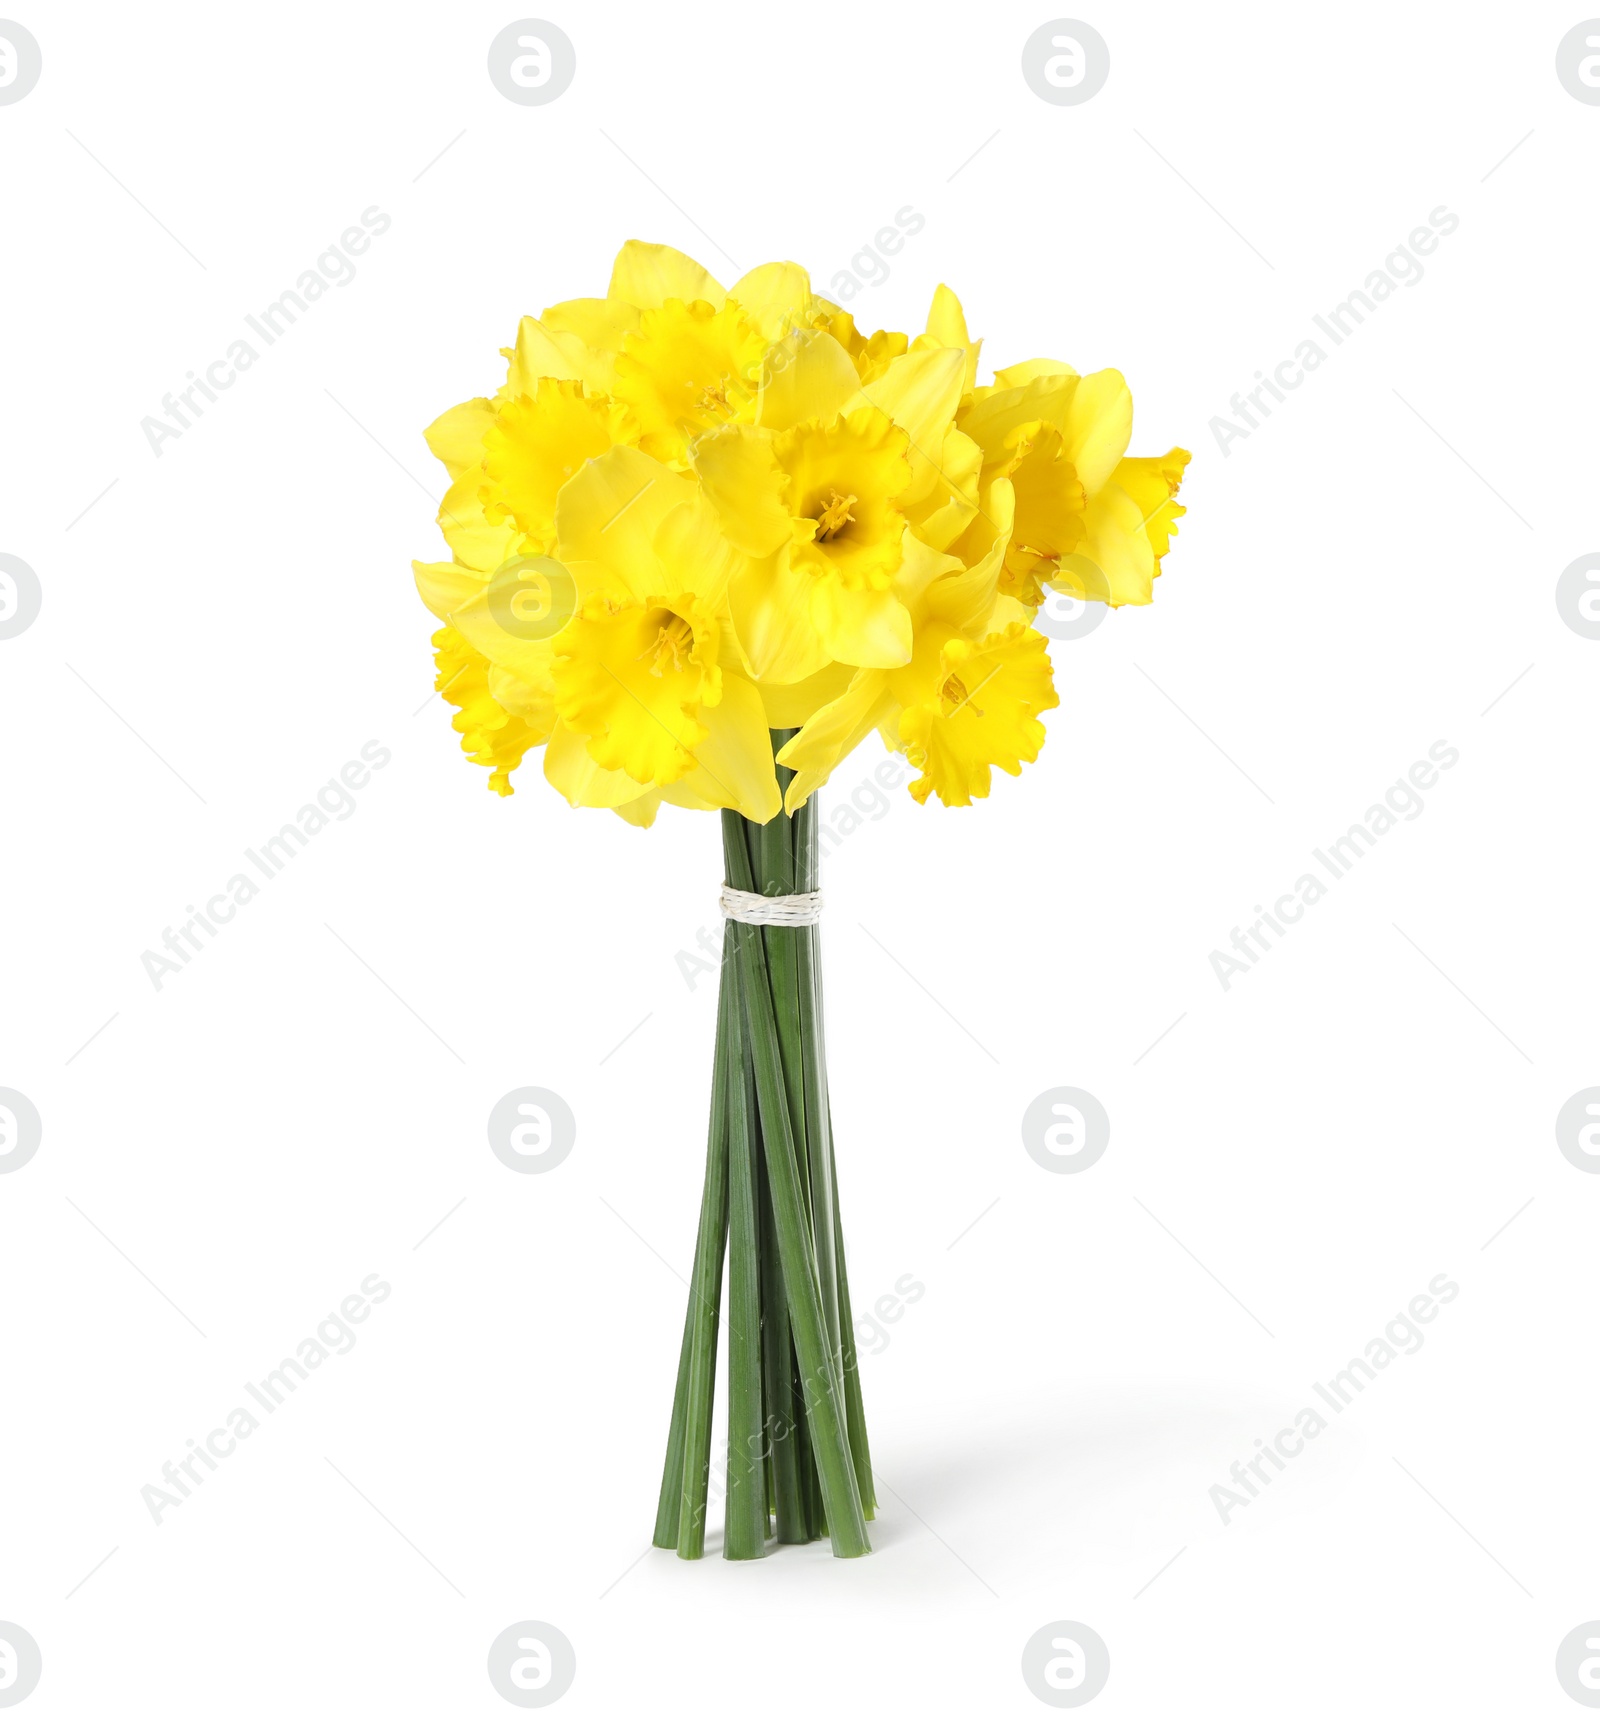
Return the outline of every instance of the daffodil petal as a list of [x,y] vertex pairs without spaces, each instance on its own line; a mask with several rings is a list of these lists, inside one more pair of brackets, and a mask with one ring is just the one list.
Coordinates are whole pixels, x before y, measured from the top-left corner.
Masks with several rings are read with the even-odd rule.
[[569,337],[582,345],[581,356],[573,355],[586,388],[610,395],[615,387],[615,359],[625,336],[639,325],[639,309],[621,300],[590,298],[562,302],[546,309],[540,322],[566,350]]
[[1066,418],[1060,423],[1065,451],[1090,497],[1108,480],[1125,453],[1132,429],[1132,397],[1123,375],[1114,369],[1107,369],[1082,378],[1073,392]]
[[[1091,499],[1085,518],[1085,535],[1077,558],[1066,560],[1051,585],[1081,598],[1107,601],[1112,606],[1150,603],[1158,563],[1137,501],[1114,481],[1104,487]],[[1097,569],[1104,585],[1093,575],[1073,568],[1084,557]]]
[[958,557],[940,552],[927,544],[908,529],[903,538],[903,552],[901,564],[894,577],[893,592],[910,612],[916,613],[925,606],[927,597],[933,585],[943,579],[951,579],[963,569],[962,562]]
[[833,662],[806,678],[791,684],[762,683],[759,687],[769,728],[786,730],[801,727],[821,707],[842,696],[858,670],[842,662]]
[[1076,369],[1064,362],[1041,358],[1017,363],[1009,367],[995,371],[993,387],[995,391],[1017,388],[1040,379],[1075,380],[1080,376]]
[[557,556],[564,562],[587,561],[602,565],[616,574],[639,599],[660,590],[654,539],[665,517],[694,496],[693,483],[637,449],[619,445],[586,463],[561,489],[555,509]]
[[697,441],[694,452],[695,467],[705,494],[719,515],[726,536],[737,547],[756,558],[770,556],[789,540],[793,522],[782,501],[784,478],[773,451],[770,438],[752,428],[735,426],[708,433]]
[[1188,450],[1173,448],[1164,457],[1124,458],[1115,471],[1112,479],[1131,495],[1144,513],[1146,530],[1159,563],[1169,549],[1171,536],[1177,531],[1176,518],[1186,514],[1186,507],[1175,502],[1186,466],[1192,458]]
[[489,588],[485,584],[463,599],[452,612],[450,622],[471,646],[494,666],[504,670],[533,686],[549,687],[554,650],[552,640],[525,639],[507,632],[495,615]]
[[723,288],[695,260],[667,245],[628,240],[615,259],[608,295],[642,309],[656,308],[671,298],[688,303],[699,299],[719,309],[727,297]]
[[547,738],[556,721],[552,693],[548,678],[541,683],[528,683],[514,673],[491,663],[486,676],[489,692],[502,708],[531,727],[540,738]]
[[815,585],[812,597],[813,618],[829,659],[840,659],[858,667],[891,668],[904,664],[911,656],[912,632],[910,616],[904,604],[892,593],[874,589],[852,590],[835,580],[821,580]]
[[485,478],[481,470],[465,470],[447,491],[438,514],[439,527],[457,562],[490,573],[520,550],[523,536],[514,523],[490,524],[485,516],[481,496]]
[[690,790],[685,781],[681,780],[659,788],[659,796],[662,801],[678,808],[702,812],[722,808],[716,801],[709,801]]
[[806,419],[830,420],[861,388],[856,366],[845,348],[833,337],[823,332],[808,332],[796,340],[792,353],[782,348],[768,358],[769,375],[764,380],[757,406],[757,421],[762,427],[783,431]]
[[1013,497],[1009,481],[999,479],[989,493],[990,533],[992,537],[988,551],[971,564],[942,575],[926,590],[925,603],[929,613],[945,619],[959,631],[974,632],[997,627],[990,622],[998,594],[998,583],[1012,529]]
[[982,452],[974,440],[952,426],[947,431],[934,486],[919,503],[907,506],[907,513],[920,539],[941,550],[948,548],[966,529],[979,513]]
[[738,809],[748,820],[764,824],[780,812],[782,801],[775,774],[767,719],[759,692],[751,681],[735,673],[724,673],[721,702],[701,713],[708,734],[694,749],[696,765],[685,774],[682,782],[688,791],[719,806]]
[[811,676],[835,657],[829,653],[813,621],[811,595],[817,579],[811,572],[795,567],[786,550],[769,559],[752,561],[734,573],[730,581],[729,602],[733,627],[753,674],[764,683],[792,684]]
[[551,734],[544,753],[545,778],[575,807],[617,808],[634,802],[653,791],[619,770],[603,769],[589,755],[584,739],[558,721]]
[[934,347],[961,348],[966,356],[962,387],[963,394],[970,392],[974,387],[982,342],[981,338],[974,341],[970,336],[960,299],[943,283],[936,288],[923,335],[912,344],[913,351]]
[[778,753],[777,761],[796,771],[785,796],[785,807],[792,815],[873,729],[885,720],[893,707],[884,675],[876,671],[858,672],[845,693],[820,709]]
[[703,496],[697,496],[665,516],[655,536],[654,549],[660,580],[656,593],[693,593],[708,610],[720,613],[725,610],[730,579],[747,561],[722,533],[716,513]]
[[476,398],[453,407],[440,416],[426,429],[424,436],[432,453],[442,462],[453,480],[466,470],[476,468],[483,459],[483,437],[495,419],[496,407],[487,398]]
[[448,622],[453,611],[482,591],[486,580],[485,573],[454,563],[430,564],[413,560],[413,571],[419,595],[430,611],[443,622]]
[[649,829],[654,823],[662,798],[661,791],[652,791],[639,798],[628,803],[612,807],[615,813],[630,825],[643,829]]
[[728,295],[743,307],[769,343],[777,341],[804,315],[811,300],[809,272],[793,262],[775,262],[754,267],[728,289]]
[[874,406],[905,430],[910,442],[906,453],[913,473],[905,496],[911,500],[923,495],[936,476],[936,459],[943,450],[945,432],[960,402],[965,371],[965,354],[952,348],[908,353],[893,361],[880,378],[865,386],[840,411],[846,414],[863,405]]
[[582,380],[582,343],[577,337],[557,335],[532,316],[524,316],[520,321],[516,341],[508,367],[506,385],[500,396],[513,399],[522,395],[533,395],[539,379],[546,377],[567,381]]

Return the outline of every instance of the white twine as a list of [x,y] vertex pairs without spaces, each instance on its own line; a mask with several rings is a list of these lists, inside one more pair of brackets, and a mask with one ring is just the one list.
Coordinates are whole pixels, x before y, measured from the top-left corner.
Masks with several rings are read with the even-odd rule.
[[766,896],[737,889],[724,884],[721,891],[720,906],[725,917],[743,924],[792,928],[816,925],[820,920],[822,897],[819,890],[776,896]]

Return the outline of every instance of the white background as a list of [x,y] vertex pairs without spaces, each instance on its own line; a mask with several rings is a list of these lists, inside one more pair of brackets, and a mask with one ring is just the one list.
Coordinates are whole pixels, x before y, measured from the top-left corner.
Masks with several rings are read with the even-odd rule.
[[[43,46],[39,87],[0,115],[5,371],[0,546],[39,572],[40,620],[0,648],[5,903],[0,1078],[39,1107],[43,1149],[0,1186],[5,1502],[0,1612],[39,1640],[46,1668],[19,1721],[486,1723],[514,1719],[485,1676],[489,1642],[516,1619],[556,1623],[579,1654],[565,1720],[609,1724],[657,1708],[705,1719],[1043,1721],[1018,1659],[1045,1621],[1086,1621],[1111,1648],[1095,1720],[1566,1722],[1555,1646],[1600,1609],[1593,1572],[1597,1182],[1559,1156],[1553,1117],[1597,1072],[1593,890],[1597,643],[1562,623],[1555,577],[1594,544],[1594,200],[1600,112],[1567,96],[1553,63],[1577,8],[1087,6],[1111,50],[1110,82],[1080,108],[1040,102],[1018,69],[1040,7],[554,7],[579,71],[552,106],[514,107],[484,71],[506,6],[121,7],[8,2]],[[870,1560],[834,1563],[820,1545],[741,1566],[648,1552],[701,1178],[714,1000],[674,959],[715,923],[716,823],[667,809],[652,833],[564,805],[530,766],[504,802],[462,758],[437,698],[408,560],[442,556],[424,424],[496,383],[520,313],[602,290],[622,239],[671,241],[721,275],[793,256],[825,286],[904,205],[927,217],[857,319],[916,331],[939,280],[959,290],[991,365],[1043,354],[1128,375],[1138,452],[1195,451],[1158,600],[1056,650],[1060,700],[1040,762],[970,811],[895,800],[827,865],[830,1043],[851,1275],[860,1311],[909,1273],[927,1288],[864,1364],[868,1422],[886,1491]],[[372,1272],[394,1287],[358,1335],[158,1528],[139,1493]],[[394,758],[338,821],[157,993],[139,960],[373,738]],[[1225,1526],[1208,1493],[1440,1272],[1461,1295],[1273,1485]],[[374,204],[393,228],[217,405],[155,458],[139,425]],[[1442,738],[1460,762],[1258,965],[1222,990],[1208,958]],[[1223,456],[1207,426],[1442,204],[1460,228],[1267,422]],[[517,1176],[491,1157],[483,1126],[497,1098],[532,1083],[571,1102],[578,1148],[553,1174]],[[1091,1090],[1111,1114],[1110,1151],[1081,1176],[1041,1170],[1018,1136],[1024,1107],[1061,1083]],[[882,756],[874,738],[824,795],[832,810]]]

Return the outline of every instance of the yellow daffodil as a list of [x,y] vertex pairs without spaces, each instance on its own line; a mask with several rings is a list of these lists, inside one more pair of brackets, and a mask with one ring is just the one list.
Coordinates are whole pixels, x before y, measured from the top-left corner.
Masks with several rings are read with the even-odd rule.
[[553,538],[556,501],[562,487],[586,461],[625,441],[631,428],[625,409],[601,396],[588,396],[581,382],[548,378],[536,380],[532,394],[521,394],[502,403],[483,436],[482,468],[486,479],[480,493],[486,518],[493,524],[509,520],[522,532],[528,545],[544,549]]
[[745,560],[721,535],[713,513],[690,481],[638,451],[618,449],[592,462],[563,492],[557,514],[557,551],[575,579],[577,611],[551,644],[557,725],[546,760],[546,775],[572,802],[620,807],[655,791],[698,808],[729,806],[760,822],[771,818],[780,805],[765,712],[755,684],[742,670],[738,645],[726,623],[729,581]]
[[664,461],[683,463],[693,440],[703,433],[751,414],[766,344],[754,324],[734,300],[715,308],[704,300],[687,303],[674,299],[644,312],[638,327],[626,335],[616,364],[618,396],[632,409],[639,426],[641,448]]
[[1162,458],[1125,458],[1118,463],[1106,485],[1089,501],[1080,555],[1058,568],[1051,585],[1084,599],[1104,601],[1113,606],[1149,603],[1178,518],[1187,512],[1174,501],[1191,453],[1175,448]]
[[1012,533],[1013,497],[1008,483],[1001,481],[990,497],[998,516],[988,548],[974,566],[918,546],[896,586],[914,624],[913,652],[906,664],[887,671],[861,670],[843,694],[823,707],[779,753],[779,762],[796,770],[785,802],[791,811],[797,808],[870,730],[876,728],[922,772],[909,789],[919,803],[935,792],[945,805],[966,805],[989,794],[993,767],[1016,776],[1022,762],[1035,760],[1045,737],[1038,715],[1057,704],[1045,639],[1020,619],[1006,616],[1016,607],[1000,590],[1003,558]]
[[488,786],[504,797],[512,791],[508,775],[519,766],[528,750],[544,742],[548,734],[523,719],[499,702],[490,683],[496,673],[484,657],[474,652],[457,631],[445,626],[432,636],[437,674],[434,687],[457,711],[451,724],[461,737],[464,752],[473,763],[492,768]]
[[632,241],[620,251],[604,296],[560,302],[521,320],[500,387],[441,414],[426,436],[450,476],[439,518],[452,561],[416,566],[418,590],[443,627],[434,638],[439,679],[465,750],[503,794],[527,751],[543,746],[545,776],[572,804],[608,808],[645,827],[663,802],[769,820],[780,807],[770,731],[797,730],[778,758],[795,772],[784,803],[793,811],[874,728],[921,771],[912,796],[963,805],[988,794],[995,767],[1013,775],[1039,752],[1043,712],[1056,704],[1046,640],[1030,624],[1048,588],[1115,605],[1147,604],[1175,528],[1187,452],[1130,457],[1131,395],[1115,370],[1083,376],[1059,361],[1028,360],[977,383],[980,350],[957,296],[940,286],[921,334],[865,333],[794,264],[761,264],[728,288],[675,248]]
[[898,730],[911,763],[923,772],[908,790],[921,803],[934,791],[945,805],[965,805],[989,794],[993,766],[1016,776],[1023,761],[1034,762],[1046,736],[1037,715],[1058,705],[1045,637],[1019,622],[975,641],[936,630],[925,630],[918,639],[921,652],[910,666],[890,675],[890,691],[900,703]]

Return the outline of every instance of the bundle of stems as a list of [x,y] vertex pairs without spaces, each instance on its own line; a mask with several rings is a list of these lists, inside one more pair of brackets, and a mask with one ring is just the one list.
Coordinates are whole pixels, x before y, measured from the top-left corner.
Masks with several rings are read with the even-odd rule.
[[[706,1176],[654,1541],[688,1559],[703,1556],[710,1489],[713,1405],[725,1259],[727,1268],[728,1449],[725,1482],[724,1557],[758,1559],[775,1533],[778,1543],[805,1543],[828,1535],[835,1555],[852,1558],[871,1551],[866,1528],[875,1505],[841,1233],[824,1047],[818,928],[749,925],[728,920],[723,945]],[[773,896],[817,889],[819,864],[816,798],[797,811],[758,825],[727,809],[722,812],[725,882],[733,888]],[[779,786],[786,790],[792,771],[778,765]],[[793,733],[773,732],[774,753]]]

